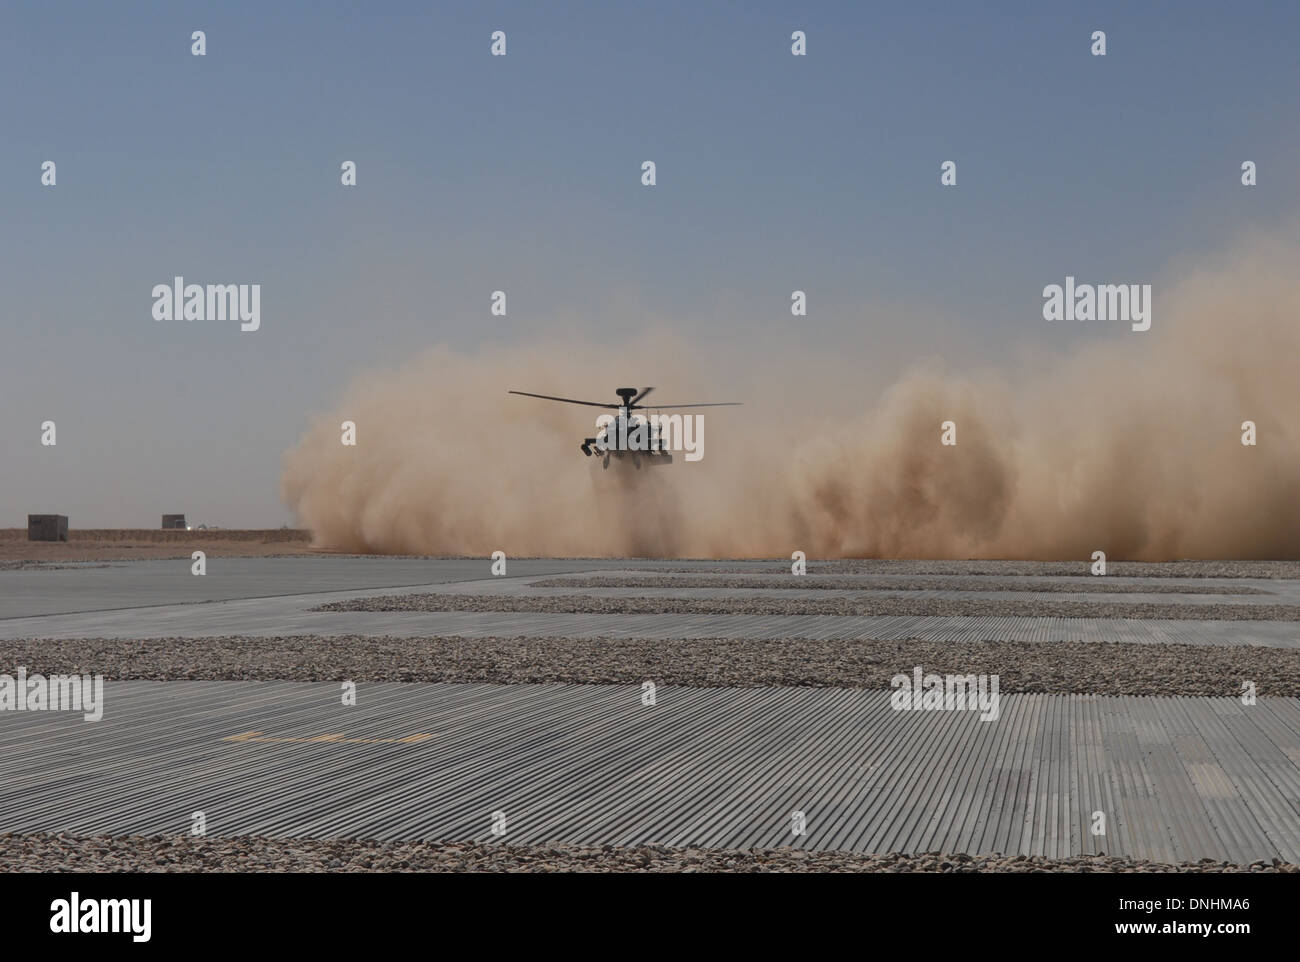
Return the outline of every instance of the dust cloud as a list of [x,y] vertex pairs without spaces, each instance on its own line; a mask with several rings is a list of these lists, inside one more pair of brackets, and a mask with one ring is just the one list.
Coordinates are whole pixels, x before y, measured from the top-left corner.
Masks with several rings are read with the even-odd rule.
[[[974,371],[937,361],[921,361],[885,387],[864,385],[847,358],[795,353],[701,361],[686,334],[661,331],[619,347],[574,339],[487,348],[475,355],[435,349],[402,367],[358,379],[333,412],[318,419],[285,458],[281,494],[321,547],[350,552],[448,555],[700,557],[871,557],[1080,559],[1102,549],[1110,559],[1300,558],[1300,292],[1297,232],[1240,243],[1230,254],[1154,284],[1152,331],[1133,334],[1123,322],[1050,322],[1108,326],[1106,335],[1074,340],[1055,354],[1022,355],[999,371]],[[741,400],[745,407],[704,409],[704,460],[639,469],[582,456],[577,446],[594,432],[595,409],[507,395],[508,388],[610,402],[615,387],[651,385],[660,404]],[[357,446],[340,444],[342,420],[357,423]],[[940,423],[957,423],[957,445],[940,445]],[[1243,447],[1241,424],[1256,422],[1258,445]]]

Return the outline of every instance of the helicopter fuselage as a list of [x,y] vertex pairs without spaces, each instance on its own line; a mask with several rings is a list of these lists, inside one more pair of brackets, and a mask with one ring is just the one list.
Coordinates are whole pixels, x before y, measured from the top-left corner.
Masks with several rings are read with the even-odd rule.
[[[619,388],[614,391],[621,401],[617,404],[512,390],[507,393],[559,402],[614,410],[616,414],[604,414],[597,418],[597,430],[595,436],[584,439],[580,448],[585,456],[599,456],[607,469],[611,458],[629,458],[638,469],[643,459],[651,464],[668,464],[673,460],[669,450],[679,446],[685,453],[685,461],[697,461],[703,456],[703,420],[701,415],[656,414],[650,418],[632,412],[647,407],[642,402],[655,388],[647,387],[639,390],[635,388]],[[652,405],[653,409],[738,406],[740,402],[709,402],[693,404]]]
[[597,418],[597,432],[595,436],[584,440],[580,448],[585,455],[602,457],[606,468],[611,457],[620,459],[631,457],[636,465],[643,459],[650,464],[667,464],[672,462],[672,456],[666,448],[660,429],[649,419],[641,415],[629,414],[625,408],[619,408],[617,415],[602,415]]

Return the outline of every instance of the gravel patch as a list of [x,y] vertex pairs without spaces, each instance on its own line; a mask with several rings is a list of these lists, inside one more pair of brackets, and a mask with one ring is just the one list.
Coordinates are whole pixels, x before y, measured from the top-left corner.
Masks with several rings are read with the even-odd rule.
[[[1091,561],[905,560],[881,559],[808,560],[808,573],[836,574],[983,575],[1016,576],[1091,576]],[[1139,577],[1300,579],[1300,561],[1185,561],[1163,562],[1107,561],[1107,576]],[[627,569],[658,573],[695,573],[738,574],[755,573],[755,567],[723,562],[687,567],[678,562],[674,567],[652,566],[639,567],[634,560]],[[791,560],[771,561],[771,570],[789,573]]]
[[906,582],[890,579],[863,577],[855,578],[815,575],[795,577],[786,572],[743,576],[655,577],[632,578],[615,576],[557,577],[529,582],[531,588],[620,588],[679,589],[702,588],[749,589],[896,591],[990,591],[1128,594],[1180,594],[1267,595],[1273,592],[1251,587],[1213,584],[1175,585],[1154,583],[1138,584],[1112,581],[1106,578],[1067,582],[1056,579],[1030,580],[1026,578],[918,577]]
[[703,640],[530,638],[424,638],[306,635],[270,638],[227,637],[124,640],[110,639],[0,641],[0,665],[12,674],[21,665],[31,674],[102,674],[109,680],[252,680],[394,682],[632,684],[653,680],[658,684],[694,687],[827,687],[888,689],[892,677],[921,665],[928,674],[998,674],[1001,692],[1162,696],[1240,696],[1243,681],[1253,681],[1260,696],[1300,697],[1300,650],[1265,647],[1089,642],[966,642],[907,640],[709,639]]
[[1210,860],[1169,864],[1107,856],[1079,856],[1055,860],[1043,857],[957,854],[883,855],[805,851],[788,848],[747,850],[680,848],[652,845],[622,847],[561,844],[513,845],[466,842],[382,842],[371,840],[281,840],[262,837],[118,836],[77,837],[63,834],[0,835],[0,870],[7,872],[528,872],[737,872],[1048,873],[1296,873],[1300,867],[1277,860],[1241,865]]
[[604,597],[584,595],[540,596],[434,593],[416,593],[368,597],[325,604],[310,611],[513,612],[545,613],[632,614],[903,616],[966,616],[1249,621],[1300,621],[1300,605],[1270,604],[1172,604],[1052,600],[958,599],[917,598],[894,595],[864,595],[859,597],[799,598],[746,597],[742,598]]

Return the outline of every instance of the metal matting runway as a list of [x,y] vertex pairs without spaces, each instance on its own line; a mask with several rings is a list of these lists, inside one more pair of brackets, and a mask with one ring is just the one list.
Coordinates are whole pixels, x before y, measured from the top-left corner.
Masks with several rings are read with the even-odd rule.
[[[1300,859],[1300,698],[1264,699],[1247,708],[1234,699],[1002,695],[1000,719],[983,723],[977,711],[894,711],[887,692],[825,689],[704,689],[659,687],[656,706],[642,705],[640,686],[364,684],[355,707],[341,706],[339,685],[278,682],[109,682],[103,720],[91,724],[70,713],[1,712],[0,740],[7,771],[0,789],[0,832],[188,833],[193,811],[204,811],[210,835],[490,840],[493,812],[505,813],[508,841],[838,849],[865,852],[997,852],[1055,856],[1103,853],[1164,861]],[[805,812],[807,835],[791,835],[791,815]],[[1106,814],[1106,836],[1090,834],[1094,811]],[[262,740],[225,740],[253,732]],[[337,737],[387,741],[346,743]]]
[[[529,581],[558,575],[613,574],[625,569],[627,561],[511,560],[509,578],[484,578],[487,561],[323,557],[271,559],[212,558],[205,577],[192,576],[188,560],[148,561],[70,569],[0,571],[0,638],[271,636],[291,634],[429,636],[566,636],[571,637],[884,639],[1130,642],[1300,647],[1300,622],[907,615],[849,616],[824,615],[560,614],[536,612],[317,612],[309,610],[328,602],[415,591],[546,596],[564,593],[717,596],[733,589],[532,589]],[[1149,599],[1165,602],[1251,604],[1300,602],[1300,582],[1263,579],[1213,579],[1219,583],[1264,588],[1269,595],[1092,595],[1063,592],[1051,596],[1089,601]],[[995,596],[1020,602],[1038,593],[937,591],[909,593],[956,599]],[[783,589],[779,595],[825,597],[826,591]],[[1198,579],[1161,579],[1167,583],[1192,583]]]
[[513,637],[714,638],[773,638],[985,641],[1174,643],[1205,645],[1259,645],[1284,648],[1300,648],[1300,622],[1111,619],[966,616],[703,615],[688,614],[564,614],[517,612],[310,612],[309,607],[338,598],[333,595],[226,602],[0,620],[0,639],[93,637],[134,639],[174,637],[321,635]]

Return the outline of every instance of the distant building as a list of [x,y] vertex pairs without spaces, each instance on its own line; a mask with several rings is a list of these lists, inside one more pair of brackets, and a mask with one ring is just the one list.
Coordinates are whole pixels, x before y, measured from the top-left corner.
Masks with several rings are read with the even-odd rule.
[[28,541],[68,541],[68,517],[61,515],[32,515],[28,514]]
[[187,527],[185,514],[163,514],[161,525],[162,529],[180,529],[185,530]]

